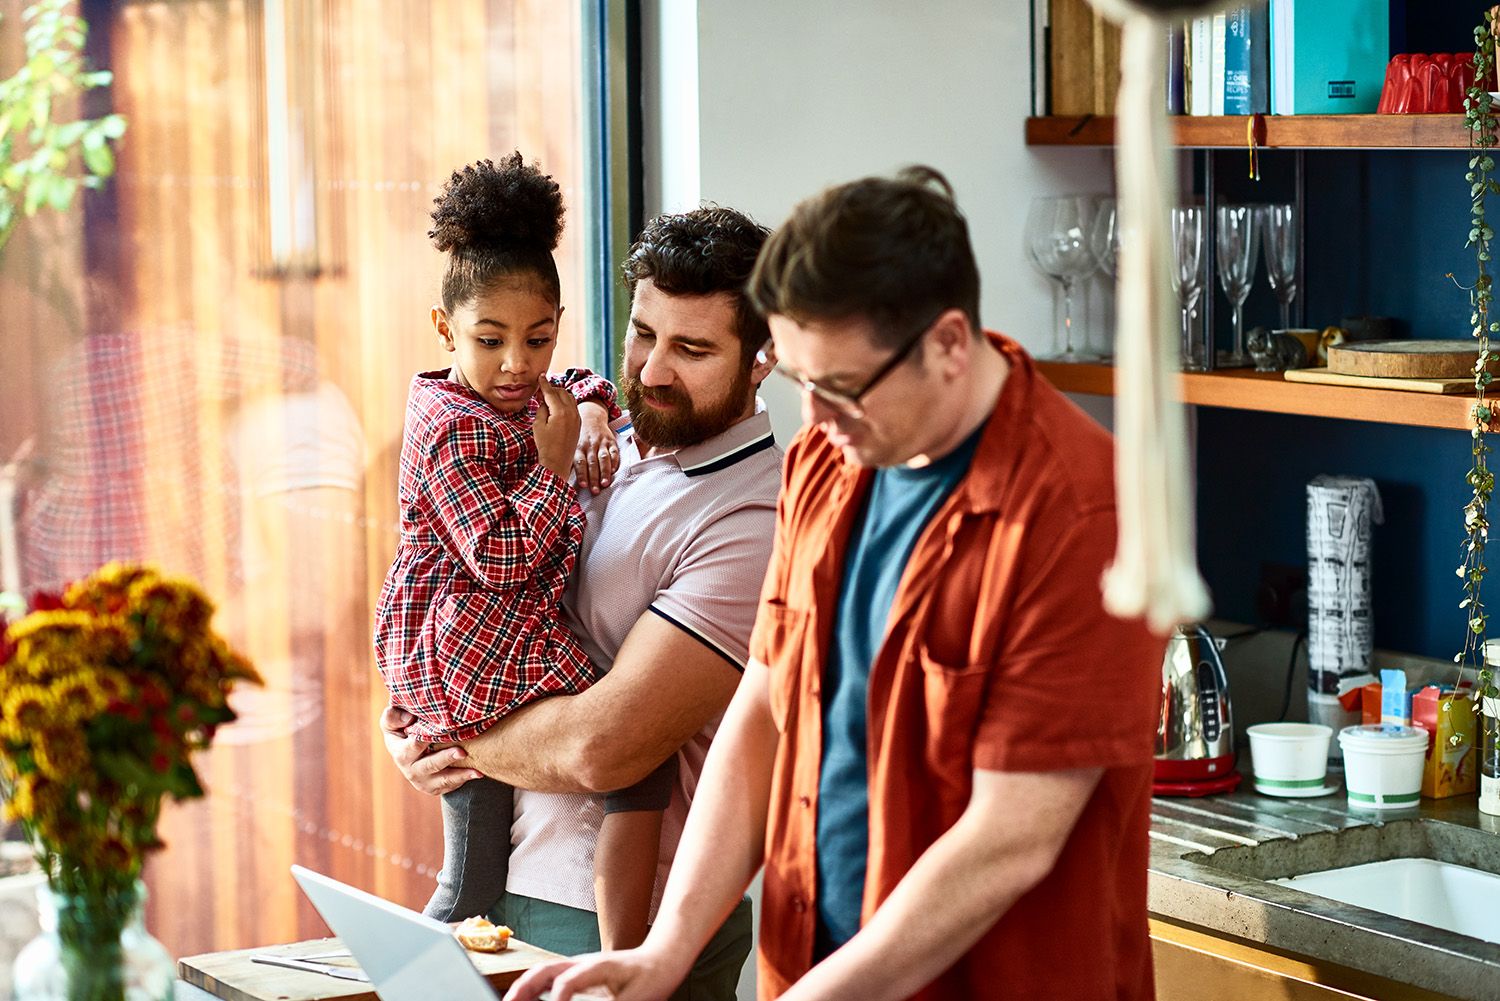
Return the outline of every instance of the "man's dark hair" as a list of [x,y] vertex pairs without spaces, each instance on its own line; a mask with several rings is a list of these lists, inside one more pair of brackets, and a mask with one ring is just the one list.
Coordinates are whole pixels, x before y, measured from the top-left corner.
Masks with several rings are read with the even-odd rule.
[[840,321],[860,316],[872,322],[878,343],[894,348],[945,309],[961,308],[978,335],[979,276],[965,218],[956,205],[951,185],[941,173],[929,167],[913,166],[890,178],[870,177],[833,187],[800,203],[764,246],[747,289],[751,300],[762,313],[784,315],[796,321]]
[[741,342],[742,361],[748,362],[770,337],[766,321],[749,300],[744,289],[770,231],[738,211],[709,204],[687,212],[657,216],[646,225],[621,267],[632,296],[639,281],[649,279],[667,295],[705,295],[728,292],[735,301],[736,332]]

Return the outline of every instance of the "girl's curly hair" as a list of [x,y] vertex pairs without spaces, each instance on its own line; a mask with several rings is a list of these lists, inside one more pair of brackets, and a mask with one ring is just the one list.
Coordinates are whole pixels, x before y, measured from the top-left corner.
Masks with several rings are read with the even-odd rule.
[[565,209],[559,184],[534,165],[527,165],[519,151],[496,162],[485,159],[453,172],[440,197],[434,199],[433,228],[427,233],[437,249],[449,255],[449,264],[441,284],[443,307],[449,311],[470,301],[504,277],[534,277],[554,299],[560,299],[560,283],[553,253],[561,236]]

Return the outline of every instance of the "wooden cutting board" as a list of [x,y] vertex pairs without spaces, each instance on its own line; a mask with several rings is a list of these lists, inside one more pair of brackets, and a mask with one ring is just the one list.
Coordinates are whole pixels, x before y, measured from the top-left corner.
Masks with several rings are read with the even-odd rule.
[[1406,391],[1436,394],[1460,394],[1474,392],[1473,376],[1457,379],[1394,378],[1350,375],[1330,371],[1322,367],[1307,369],[1292,369],[1283,373],[1286,380],[1296,382]]
[[[226,1001],[378,1001],[371,985],[315,973],[255,963],[249,958],[257,953],[302,957],[338,951],[342,948],[336,937],[282,945],[193,956],[178,961],[179,978]],[[527,969],[560,956],[511,938],[507,949],[498,953],[467,953],[483,975],[501,993]],[[351,958],[319,960],[357,968]]]
[[1478,353],[1477,345],[1471,340],[1388,340],[1346,343],[1328,348],[1328,369],[1330,373],[1387,378],[1460,379],[1472,373]]

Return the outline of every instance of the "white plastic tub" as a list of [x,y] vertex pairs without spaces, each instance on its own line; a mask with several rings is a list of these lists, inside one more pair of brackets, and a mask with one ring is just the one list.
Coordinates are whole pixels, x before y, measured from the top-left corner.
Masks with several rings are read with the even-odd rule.
[[1379,810],[1415,806],[1419,800],[1422,776],[1429,739],[1428,731],[1423,728],[1390,724],[1345,727],[1340,733],[1339,742],[1343,751],[1349,805],[1354,808]]
[[1257,792],[1267,795],[1293,797],[1308,797],[1325,795],[1333,791],[1326,783],[1328,753],[1333,734],[1332,728],[1320,724],[1306,723],[1268,723],[1251,726],[1247,729]]

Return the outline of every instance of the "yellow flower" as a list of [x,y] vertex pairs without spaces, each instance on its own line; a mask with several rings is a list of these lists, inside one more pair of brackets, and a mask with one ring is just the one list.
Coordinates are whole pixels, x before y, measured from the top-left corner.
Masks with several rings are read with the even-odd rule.
[[43,775],[60,782],[76,783],[87,774],[90,764],[90,758],[83,732],[75,727],[46,729],[37,735],[33,743],[33,750],[38,771]]
[[57,784],[41,774],[33,772],[18,777],[12,788],[5,812],[7,819],[33,823],[50,824],[56,819],[61,803],[61,790]]
[[84,670],[64,677],[55,682],[52,689],[60,717],[65,721],[76,724],[88,721],[101,714],[105,709],[109,700],[98,683],[95,672]]
[[5,727],[5,735],[8,739],[19,742],[25,741],[52,721],[56,702],[48,689],[34,684],[19,684],[6,693],[0,706],[0,726]]

